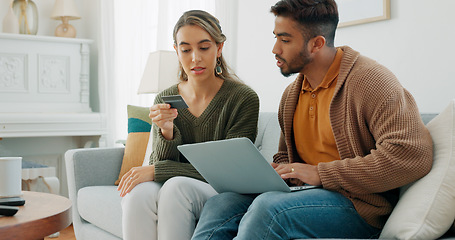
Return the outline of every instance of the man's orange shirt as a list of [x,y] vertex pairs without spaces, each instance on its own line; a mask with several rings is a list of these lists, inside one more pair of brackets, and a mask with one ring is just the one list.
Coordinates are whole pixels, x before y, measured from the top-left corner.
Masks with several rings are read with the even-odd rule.
[[329,113],[329,109],[336,85],[340,68],[343,52],[339,47],[333,62],[320,85],[314,89],[312,89],[306,77],[304,79],[301,92],[299,98],[294,116],[294,136],[297,150],[300,158],[309,164],[316,165],[320,162],[328,162],[341,159],[340,158],[334,137],[330,121]]

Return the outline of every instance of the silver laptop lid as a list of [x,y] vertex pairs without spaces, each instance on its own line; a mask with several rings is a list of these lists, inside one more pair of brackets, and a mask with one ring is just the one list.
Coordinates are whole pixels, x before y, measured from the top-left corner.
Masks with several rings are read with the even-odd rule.
[[234,192],[244,194],[248,194],[261,193],[271,191],[277,191],[290,192],[290,188],[267,161],[254,145],[248,138],[236,138],[224,140],[182,145],[178,146],[178,149],[217,192]]

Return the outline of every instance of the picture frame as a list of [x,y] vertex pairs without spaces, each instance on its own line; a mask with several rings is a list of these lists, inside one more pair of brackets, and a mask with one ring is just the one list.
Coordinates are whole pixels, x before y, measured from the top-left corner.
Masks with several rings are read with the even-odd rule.
[[344,27],[361,24],[390,19],[390,0],[336,0],[337,6],[338,4],[339,18],[340,18],[338,26],[339,28]]

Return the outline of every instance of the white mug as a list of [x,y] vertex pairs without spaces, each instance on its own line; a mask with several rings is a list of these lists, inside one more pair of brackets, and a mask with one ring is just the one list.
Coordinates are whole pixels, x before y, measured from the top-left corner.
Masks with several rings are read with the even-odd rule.
[[21,191],[22,175],[21,176],[22,170],[22,157],[0,157],[0,198],[5,197],[16,197],[22,195]]

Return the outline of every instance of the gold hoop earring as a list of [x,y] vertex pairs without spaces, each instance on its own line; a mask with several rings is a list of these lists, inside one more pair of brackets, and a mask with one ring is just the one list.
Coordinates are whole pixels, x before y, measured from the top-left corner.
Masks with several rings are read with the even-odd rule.
[[216,67],[215,69],[216,75],[221,75],[223,71],[222,71],[220,58],[218,58],[217,61]]

